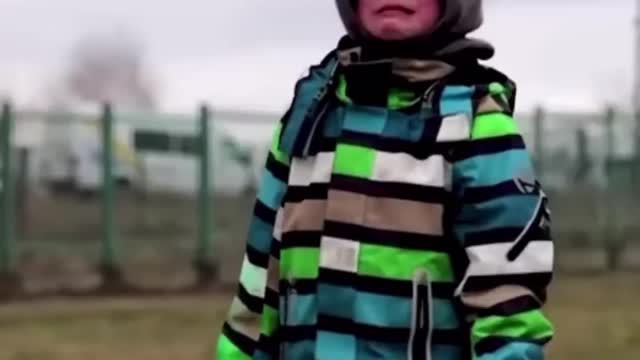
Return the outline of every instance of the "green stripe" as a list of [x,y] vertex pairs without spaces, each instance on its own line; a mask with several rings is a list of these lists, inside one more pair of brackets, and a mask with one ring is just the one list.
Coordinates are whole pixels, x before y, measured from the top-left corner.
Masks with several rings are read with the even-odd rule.
[[280,139],[282,128],[282,123],[280,122],[277,126],[274,132],[271,144],[271,152],[274,158],[279,162],[285,165],[289,165],[289,157],[284,152],[280,150]]
[[236,346],[229,338],[222,334],[218,341],[216,355],[216,359],[223,360],[251,360],[251,356],[245,353]]
[[261,322],[261,333],[268,336],[272,336],[275,332],[278,327],[279,323],[279,315],[278,311],[267,304],[264,304]]
[[373,172],[375,157],[375,151],[369,148],[354,145],[344,144],[339,144],[336,149],[335,153],[334,170],[335,174],[343,175],[361,178],[370,178]]
[[320,252],[318,248],[291,248],[281,250],[280,270],[282,279],[316,279],[318,276],[318,271],[320,255]]
[[360,250],[359,273],[363,275],[390,279],[405,280],[412,280],[418,268],[427,270],[431,281],[438,282],[450,282],[454,280],[453,270],[451,262],[448,254],[426,251],[408,250],[376,245],[362,244]]
[[475,118],[472,131],[472,139],[483,139],[508,135],[520,134],[519,133],[517,126],[515,122],[511,116],[501,113],[489,113],[487,114],[479,115]]
[[494,336],[498,336],[514,338],[531,339],[539,340],[553,336],[554,332],[553,326],[549,320],[545,317],[541,310],[532,310],[530,311],[505,317],[503,316],[492,316],[476,319],[472,328],[472,339],[474,344],[487,337]]

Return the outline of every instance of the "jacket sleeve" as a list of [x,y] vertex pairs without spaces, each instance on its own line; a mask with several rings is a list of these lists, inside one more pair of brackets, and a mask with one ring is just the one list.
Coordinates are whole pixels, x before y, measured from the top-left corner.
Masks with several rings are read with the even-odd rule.
[[470,319],[473,360],[540,360],[544,358],[544,345],[552,338],[554,330],[549,320],[541,311],[546,298],[546,289],[552,278],[553,250],[550,227],[550,215],[545,194],[534,173],[532,162],[509,108],[505,87],[494,82],[485,96],[480,99],[471,127],[471,140],[463,145],[455,157],[452,170],[453,181],[452,186],[458,205],[453,217],[453,231],[463,245],[467,260],[464,276],[456,291]]
[[289,170],[289,160],[279,149],[279,136],[282,125],[279,125],[276,130],[263,173],[249,228],[245,254],[241,270],[237,292],[232,302],[217,345],[216,360],[242,360],[254,358],[267,359],[275,358],[274,349],[270,340],[276,331],[279,322],[277,285],[280,231],[281,206],[285,192]]

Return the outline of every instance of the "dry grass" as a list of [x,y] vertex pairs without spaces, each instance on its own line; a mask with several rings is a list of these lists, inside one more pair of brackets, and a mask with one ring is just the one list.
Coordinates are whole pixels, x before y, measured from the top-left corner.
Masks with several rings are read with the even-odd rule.
[[[104,360],[121,359],[152,360],[213,359],[212,346],[226,309],[227,298],[223,296],[190,296],[181,298],[139,299],[107,299],[82,302],[62,299],[53,301],[0,306],[0,360]],[[634,360],[640,358],[640,312],[637,307],[640,290],[640,276],[621,274],[595,277],[562,277],[557,279],[552,290],[548,310],[557,328],[557,336],[549,349],[549,359],[571,359],[592,360],[599,359]]]

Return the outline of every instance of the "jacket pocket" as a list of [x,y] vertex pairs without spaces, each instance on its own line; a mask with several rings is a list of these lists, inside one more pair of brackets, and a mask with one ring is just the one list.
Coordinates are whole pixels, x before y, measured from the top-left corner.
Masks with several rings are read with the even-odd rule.
[[412,318],[408,352],[408,360],[431,360],[431,340],[433,327],[432,290],[427,270],[418,270],[414,275],[413,281]]

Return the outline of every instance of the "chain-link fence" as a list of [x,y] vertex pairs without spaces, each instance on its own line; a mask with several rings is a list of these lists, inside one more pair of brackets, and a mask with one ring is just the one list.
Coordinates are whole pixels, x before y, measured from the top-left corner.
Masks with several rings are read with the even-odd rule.
[[[215,278],[229,283],[235,280],[244,247],[244,240],[257,182],[277,115],[210,112],[205,107],[193,114],[179,115],[113,111],[108,105],[100,112],[36,112],[14,111],[7,105],[3,109],[1,126],[2,204],[0,215],[0,274],[7,274],[0,282],[9,283],[17,273],[22,285],[34,291],[68,288],[86,290],[100,285],[149,287],[169,289],[208,283]],[[634,118],[607,108],[599,114],[564,114],[542,111],[518,114],[519,123],[551,201],[557,250],[558,269],[578,271],[635,268],[640,262],[640,212],[635,205],[639,171]]]

